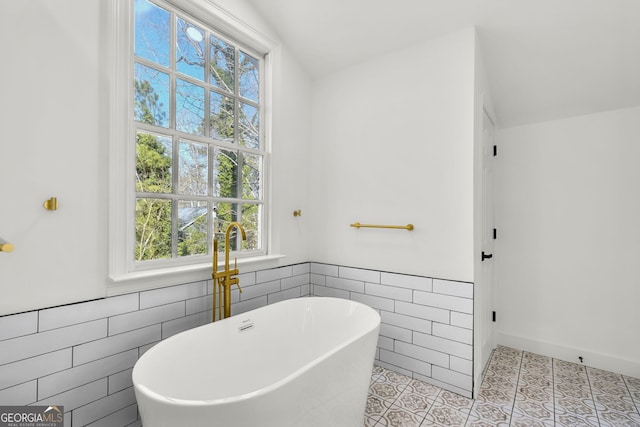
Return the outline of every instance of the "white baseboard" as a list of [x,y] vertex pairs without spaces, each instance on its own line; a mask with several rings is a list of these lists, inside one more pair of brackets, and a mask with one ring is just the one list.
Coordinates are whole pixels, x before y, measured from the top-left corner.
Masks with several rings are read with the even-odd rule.
[[581,364],[579,357],[583,358],[582,364],[589,367],[600,369],[636,378],[640,378],[640,360],[632,360],[624,359],[608,354],[592,352],[572,347],[544,341],[534,340],[528,338],[506,334],[496,331],[496,344],[547,356],[566,361]]

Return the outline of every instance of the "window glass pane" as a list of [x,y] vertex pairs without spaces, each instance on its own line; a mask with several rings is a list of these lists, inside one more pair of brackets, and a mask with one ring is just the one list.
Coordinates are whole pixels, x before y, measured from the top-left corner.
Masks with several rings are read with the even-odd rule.
[[214,158],[214,175],[216,178],[214,189],[214,196],[219,197],[234,198],[238,197],[238,164],[237,159],[238,154],[236,151],[226,150],[216,148]]
[[192,134],[204,136],[204,112],[205,92],[204,88],[180,79],[176,79],[176,130]]
[[242,179],[242,198],[250,200],[260,200],[260,190],[262,163],[262,155],[243,154]]
[[137,261],[149,260],[167,258],[171,258],[171,214],[172,202],[166,199],[138,198],[136,201],[136,240],[135,255]]
[[208,181],[208,146],[205,144],[180,141],[179,150],[179,168],[178,185],[180,194],[195,195],[207,195]]
[[249,240],[241,243],[237,229],[232,229],[230,246],[233,251],[263,250],[261,223],[265,193],[262,182],[267,160],[261,141],[260,98],[262,57],[248,54],[248,50],[233,41],[226,41],[215,36],[217,30],[197,21],[194,17],[162,0],[132,0],[134,16],[133,64],[134,68],[133,115],[135,131],[136,167],[136,233],[135,256],[137,261],[182,258],[181,264],[201,261],[199,257],[186,257],[205,254],[211,250],[211,237],[220,242],[220,251],[224,251],[225,232],[231,222],[242,222]]
[[141,192],[164,193],[172,193],[172,139],[169,137],[138,131],[136,135],[136,191]]
[[134,119],[139,122],[169,128],[169,75],[158,71],[152,68],[136,63],[135,66],[135,78]]
[[[237,205],[230,203],[220,202],[214,204],[213,212],[214,216],[213,221],[213,233],[218,243],[218,250],[223,253],[225,246],[226,231],[229,224],[238,220],[237,209]],[[229,236],[232,241],[231,248],[235,248],[235,243],[232,238],[235,237],[235,231],[234,234]]]
[[255,58],[241,51],[239,52],[239,84],[240,96],[244,97],[253,101],[258,102],[259,100],[259,61]]
[[198,27],[178,17],[176,28],[177,39],[176,50],[176,70],[199,80],[204,81],[204,66],[205,62],[204,58],[205,46],[204,31]]
[[210,81],[212,85],[231,93],[235,93],[235,81],[234,77],[235,67],[235,48],[221,40],[211,36],[210,39]]
[[260,230],[260,212],[261,206],[256,204],[241,204],[242,214],[242,224],[246,234],[247,239],[242,244],[242,248],[246,250],[257,250],[261,248],[261,242],[259,230]]
[[230,98],[211,91],[210,94],[210,129],[211,137],[218,140],[233,142],[234,136],[234,100]]
[[204,201],[192,201],[180,200],[178,203],[178,248],[177,252],[178,256],[185,256],[207,254],[208,250],[207,245],[207,222],[208,202]]
[[135,0],[134,7],[135,20],[134,39],[134,51],[137,56],[154,62],[165,67],[169,67],[170,41],[170,13],[165,10],[146,0]]
[[239,121],[238,125],[240,130],[239,137],[239,144],[248,147],[256,149],[260,149],[259,122],[260,121],[258,109],[248,104],[240,103],[239,114]]

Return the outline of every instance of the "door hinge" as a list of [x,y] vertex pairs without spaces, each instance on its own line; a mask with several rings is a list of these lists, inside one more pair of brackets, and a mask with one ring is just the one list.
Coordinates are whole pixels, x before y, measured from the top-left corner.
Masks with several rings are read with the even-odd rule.
[[497,156],[497,145],[493,145],[493,155],[494,157]]
[[494,240],[497,239],[497,229],[495,228],[493,228],[493,238]]
[[492,321],[495,322],[496,322],[496,311],[492,311]]

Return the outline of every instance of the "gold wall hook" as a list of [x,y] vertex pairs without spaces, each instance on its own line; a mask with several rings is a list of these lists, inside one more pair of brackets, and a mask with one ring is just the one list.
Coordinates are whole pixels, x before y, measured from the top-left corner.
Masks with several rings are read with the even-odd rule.
[[301,210],[299,209],[294,211],[293,212],[293,216],[296,217],[302,216],[301,215]]
[[58,202],[56,197],[51,197],[50,199],[46,200],[43,204],[44,208],[48,210],[54,211],[58,209]]
[[6,252],[8,253],[13,251],[14,249],[14,245],[10,243],[0,243],[0,252]]

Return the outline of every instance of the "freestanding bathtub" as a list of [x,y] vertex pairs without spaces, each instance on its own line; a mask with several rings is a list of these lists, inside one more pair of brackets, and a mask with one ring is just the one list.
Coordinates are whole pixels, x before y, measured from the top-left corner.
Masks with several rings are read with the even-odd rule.
[[380,323],[379,313],[367,306],[353,301],[334,298],[309,297],[284,301],[183,332],[158,343],[138,360],[132,374],[136,397],[144,427],[210,426],[239,427],[362,427],[364,419],[364,413]]

